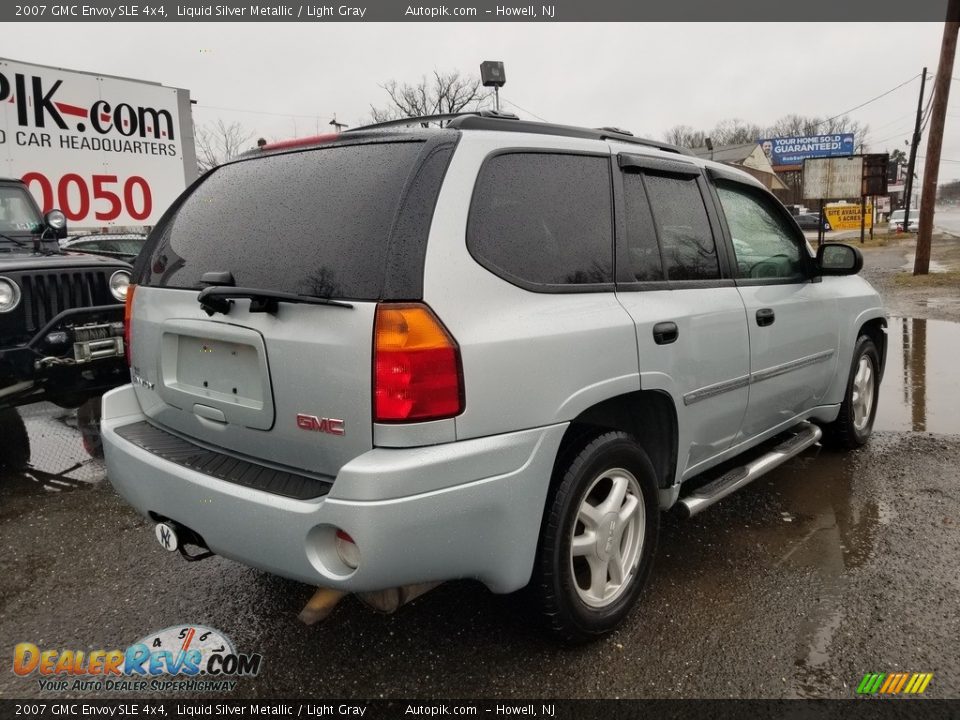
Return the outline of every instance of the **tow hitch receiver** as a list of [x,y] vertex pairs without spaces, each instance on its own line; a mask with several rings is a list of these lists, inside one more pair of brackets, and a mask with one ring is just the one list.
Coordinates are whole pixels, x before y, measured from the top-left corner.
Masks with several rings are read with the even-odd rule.
[[[169,521],[158,522],[155,528],[155,536],[162,547],[166,550],[172,552],[177,551],[186,561],[198,561],[212,556],[215,554],[207,548],[202,538],[190,529]],[[192,554],[186,550],[186,545],[192,545],[202,549],[200,553]]]
[[171,524],[161,522],[156,525],[155,530],[156,537],[161,546],[166,550],[171,552],[179,550],[179,539],[177,535],[176,530]]

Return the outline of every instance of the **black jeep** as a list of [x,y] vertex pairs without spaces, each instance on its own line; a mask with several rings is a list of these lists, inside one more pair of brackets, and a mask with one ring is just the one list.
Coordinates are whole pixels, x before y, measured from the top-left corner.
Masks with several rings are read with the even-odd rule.
[[115,386],[128,381],[129,375],[124,359],[123,318],[125,297],[130,278],[130,266],[123,262],[85,254],[61,251],[57,240],[66,236],[66,217],[57,209],[43,215],[22,181],[0,178],[0,439],[0,466],[21,467],[29,460],[29,445],[25,428],[15,406],[46,400],[71,409]]

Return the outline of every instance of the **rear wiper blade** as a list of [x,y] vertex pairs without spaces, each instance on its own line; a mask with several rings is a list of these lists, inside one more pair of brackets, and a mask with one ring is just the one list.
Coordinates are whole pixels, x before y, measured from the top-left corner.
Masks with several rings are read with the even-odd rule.
[[228,314],[232,305],[232,298],[246,298],[251,300],[250,312],[264,312],[274,314],[277,310],[280,302],[298,304],[324,305],[352,309],[353,305],[349,303],[330,299],[277,291],[254,288],[221,286],[214,286],[203,289],[196,298],[204,311],[211,316],[215,313]]

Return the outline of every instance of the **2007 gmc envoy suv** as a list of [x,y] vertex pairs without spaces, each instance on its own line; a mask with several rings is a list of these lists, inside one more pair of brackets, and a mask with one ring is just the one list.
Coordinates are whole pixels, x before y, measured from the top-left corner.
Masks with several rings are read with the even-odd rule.
[[152,233],[138,262],[126,307],[132,383],[103,397],[103,437],[110,480],[130,503],[157,523],[157,536],[169,550],[190,545],[341,594],[370,594],[456,578],[476,578],[498,594],[526,588],[550,630],[571,643],[603,635],[624,619],[648,579],[657,544],[660,512],[675,506],[692,516],[820,440],[851,449],[871,434],[884,362],[886,314],[875,291],[857,275],[863,260],[854,247],[827,243],[814,255],[785,207],[748,174],[615,129],[595,130],[525,122],[489,111],[442,118],[447,125],[435,129],[391,123],[319,139],[270,145],[204,175],[175,202]]

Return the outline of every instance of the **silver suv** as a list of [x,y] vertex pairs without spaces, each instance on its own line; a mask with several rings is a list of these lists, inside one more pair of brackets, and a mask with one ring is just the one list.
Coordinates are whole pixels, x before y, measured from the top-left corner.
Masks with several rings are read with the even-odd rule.
[[582,641],[607,633],[626,617],[650,574],[662,511],[675,507],[691,516],[821,439],[849,448],[864,444],[871,432],[885,356],[885,313],[876,292],[857,274],[863,259],[853,247],[828,243],[814,256],[788,211],[750,175],[623,132],[523,122],[487,112],[449,118],[444,128],[377,126],[330,137],[266,147],[204,175],[166,212],[139,258],[126,308],[132,383],[103,397],[103,438],[110,479],[127,501],[156,522],[160,543],[195,558],[198,548],[323,588],[320,606],[348,592],[369,598],[392,588],[402,600],[437,580],[476,578],[497,594],[526,588],[548,627],[566,641]]

